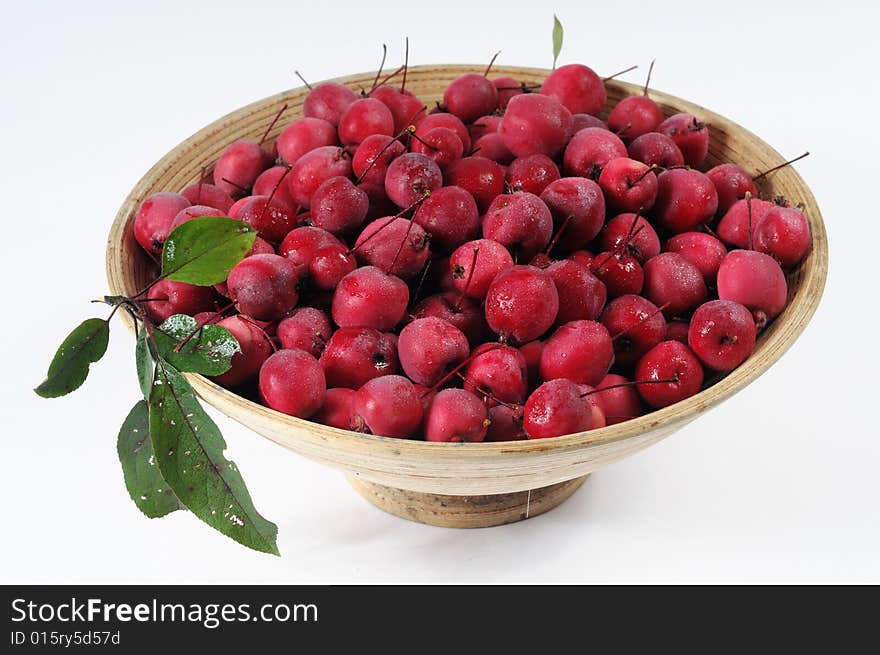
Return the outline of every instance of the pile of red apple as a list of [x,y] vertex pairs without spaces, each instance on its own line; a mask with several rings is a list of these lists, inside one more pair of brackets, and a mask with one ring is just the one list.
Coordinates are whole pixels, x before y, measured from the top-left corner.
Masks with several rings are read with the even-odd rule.
[[469,442],[555,437],[621,422],[686,399],[751,356],[758,333],[785,308],[787,297],[786,271],[798,265],[810,250],[810,230],[802,211],[783,200],[761,200],[752,175],[730,162],[704,171],[711,128],[689,113],[665,117],[646,92],[622,99],[602,121],[607,96],[603,80],[585,65],[565,65],[551,73],[538,91],[510,78],[465,74],[446,87],[442,103],[430,110],[403,86],[384,84],[361,94],[332,81],[315,86],[304,101],[304,116],[287,126],[267,153],[262,143],[240,140],[230,144],[213,169],[213,184],[202,181],[176,193],[158,193],[144,200],[134,223],[135,238],[147,252],[157,256],[170,232],[182,222],[201,216],[228,216],[249,223],[259,234],[249,255],[212,289],[162,279],[150,289],[146,309],[157,323],[174,314],[194,314],[200,323],[216,322],[236,336],[242,350],[216,381],[282,412],[328,425],[390,437]]

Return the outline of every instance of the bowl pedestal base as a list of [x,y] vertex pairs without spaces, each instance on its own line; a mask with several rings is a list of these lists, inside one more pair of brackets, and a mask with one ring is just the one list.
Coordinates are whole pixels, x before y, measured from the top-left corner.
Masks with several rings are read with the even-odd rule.
[[569,498],[586,480],[585,476],[529,491],[488,495],[465,496],[425,493],[390,487],[366,481],[355,476],[348,476],[349,482],[364,498],[377,507],[393,515],[413,521],[441,527],[466,528],[490,527],[520,521],[549,511]]

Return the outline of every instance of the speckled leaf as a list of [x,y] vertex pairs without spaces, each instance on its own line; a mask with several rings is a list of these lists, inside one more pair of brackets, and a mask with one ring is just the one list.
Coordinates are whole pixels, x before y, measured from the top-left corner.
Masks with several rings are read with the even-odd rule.
[[149,430],[149,412],[146,400],[140,400],[134,406],[126,418],[118,434],[117,451],[122,466],[126,488],[130,496],[139,509],[149,518],[159,518],[183,507],[162,477],[154,459]]
[[137,335],[135,356],[136,358],[136,366],[139,384],[143,394],[144,398],[148,397],[152,386],[153,370],[153,361],[146,338],[146,330],[141,326]]
[[105,319],[91,318],[82,323],[68,335],[57,351],[49,367],[47,377],[35,390],[37,394],[45,398],[59,397],[68,394],[81,386],[87,378],[90,364],[96,362],[102,358],[106,351],[109,339],[109,323]]
[[156,364],[156,373],[149,401],[149,418],[150,434],[157,463],[163,477],[183,504],[199,518],[222,533],[250,548],[275,555],[279,554],[276,543],[277,526],[263,518],[255,509],[242,477],[234,463],[227,460],[224,455],[226,444],[217,426],[200,406],[191,387],[184,377],[166,362],[159,360]]
[[229,370],[232,356],[241,351],[239,343],[231,333],[223,327],[214,324],[203,326],[175,353],[175,348],[196,329],[197,321],[192,317],[178,313],[165,320],[153,334],[161,356],[179,371],[199,373],[205,375],[219,375]]
[[162,250],[161,277],[205,287],[226,280],[231,269],[244,258],[253,245],[257,232],[245,222],[226,217],[205,216],[186,221],[173,230],[165,242]]
[[554,14],[554,20],[552,33],[553,47],[553,68],[555,71],[557,60],[562,48],[564,33],[563,27],[557,16]]

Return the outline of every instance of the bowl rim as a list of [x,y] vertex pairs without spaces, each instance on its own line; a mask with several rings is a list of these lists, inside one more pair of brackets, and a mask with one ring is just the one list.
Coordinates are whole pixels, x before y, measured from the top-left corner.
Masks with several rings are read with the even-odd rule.
[[[800,283],[781,314],[775,319],[748,360],[716,382],[690,398],[627,421],[593,430],[550,438],[503,442],[449,443],[386,437],[334,428],[281,413],[237,394],[198,374],[184,373],[199,396],[220,411],[238,419],[224,409],[224,404],[232,402],[239,408],[288,426],[294,440],[298,430],[317,431],[338,441],[339,448],[349,444],[356,448],[372,443],[378,448],[393,448],[396,455],[405,450],[407,455],[444,456],[523,454],[577,449],[615,443],[686,423],[740,391],[770,368],[791,347],[813,316],[820,302],[827,277],[828,259],[827,236],[822,216],[811,190],[793,167],[789,166],[775,174],[790,176],[802,192],[799,199],[807,208],[805,213],[812,232],[811,251],[799,267]],[[150,181],[200,142],[213,135],[225,124],[241,120],[268,103],[279,102],[307,89],[300,86],[254,101],[215,120],[170,150],[143,175],[124,200],[111,226],[106,250],[106,271],[111,293],[126,293],[120,283],[124,264],[119,244]],[[737,123],[697,104],[652,88],[649,95],[661,105],[695,114],[708,124],[723,123],[735,129],[739,135],[753,141],[771,155],[771,165],[785,162],[785,158],[762,139]],[[441,67],[444,73],[484,72],[485,64],[428,64],[408,67],[410,74],[428,73]],[[546,76],[552,71],[542,68],[499,65],[492,68],[496,75]],[[332,81],[356,88],[372,82],[377,72],[373,71],[322,80],[311,85]],[[615,80],[607,80],[605,86],[627,94],[641,94],[642,86]],[[132,319],[119,312],[131,332],[135,328]]]

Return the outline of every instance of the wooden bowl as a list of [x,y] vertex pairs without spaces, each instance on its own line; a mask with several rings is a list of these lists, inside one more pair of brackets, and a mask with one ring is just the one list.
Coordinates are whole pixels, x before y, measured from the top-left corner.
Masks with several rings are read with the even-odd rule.
[[[808,187],[791,166],[761,180],[763,197],[782,195],[803,205],[812,230],[812,251],[789,277],[789,302],[783,313],[764,331],[751,358],[721,381],[684,401],[633,420],[589,432],[542,440],[474,444],[430,443],[373,436],[328,427],[279,413],[239,396],[198,375],[187,375],[197,393],[215,408],[267,438],[291,450],[346,472],[355,488],[372,503],[396,515],[430,524],[459,527],[479,527],[508,523],[547,511],[569,497],[591,472],[638,451],[666,437],[737,392],[763,373],[789,348],[807,324],[820,301],[827,273],[827,239],[819,209]],[[212,123],[169,152],[138,182],[122,205],[110,231],[107,252],[107,273],[112,294],[132,295],[156,276],[156,268],[135,243],[132,231],[133,218],[143,198],[160,191],[178,191],[197,181],[202,167],[211,168],[229,142],[241,138],[258,139],[278,110],[286,103],[288,110],[270,137],[275,138],[285,124],[302,115],[302,103],[309,90],[301,87],[252,103]],[[731,161],[756,174],[785,160],[761,139],[726,118],[676,97],[654,91],[650,94],[666,113],[691,112],[709,124],[711,139],[708,165]],[[462,73],[483,71],[484,65],[417,66],[409,69],[407,87],[430,106],[441,98],[444,87]],[[549,72],[543,68],[496,67],[494,74],[511,76],[529,84],[540,84]],[[641,91],[640,87],[612,80],[606,84],[610,103]],[[371,86],[374,72],[338,79],[357,91]]]

